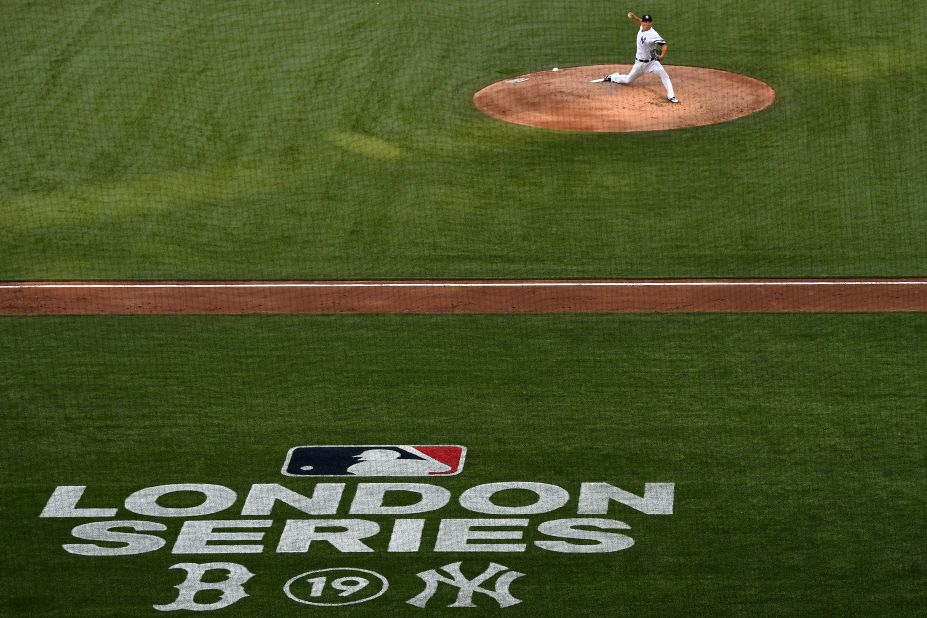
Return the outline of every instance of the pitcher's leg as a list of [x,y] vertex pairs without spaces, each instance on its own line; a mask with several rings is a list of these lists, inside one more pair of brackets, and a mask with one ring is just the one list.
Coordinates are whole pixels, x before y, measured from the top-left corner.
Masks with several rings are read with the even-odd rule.
[[671,80],[666,71],[661,67],[655,71],[658,75],[666,91],[667,99],[674,99],[675,95]]
[[624,84],[630,84],[640,76],[643,72],[643,64],[636,61],[628,75],[625,75],[617,72],[609,75],[609,80],[615,83]]

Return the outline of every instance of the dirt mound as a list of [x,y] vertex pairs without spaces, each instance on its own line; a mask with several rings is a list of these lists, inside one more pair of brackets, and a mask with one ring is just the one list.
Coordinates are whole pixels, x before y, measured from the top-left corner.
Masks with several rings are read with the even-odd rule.
[[674,104],[667,101],[662,84],[655,74],[646,74],[630,85],[589,82],[612,72],[629,73],[630,65],[596,65],[538,72],[504,80],[490,85],[474,94],[474,103],[479,110],[491,116],[517,124],[553,129],[598,132],[653,131],[709,125],[742,117],[768,107],[775,99],[775,91],[764,82],[739,74],[713,69],[665,65],[680,103]]

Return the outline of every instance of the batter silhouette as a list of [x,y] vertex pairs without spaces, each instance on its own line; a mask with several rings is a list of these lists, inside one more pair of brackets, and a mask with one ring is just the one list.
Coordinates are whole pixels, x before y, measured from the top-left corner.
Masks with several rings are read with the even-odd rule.
[[426,476],[430,474],[450,471],[450,466],[434,460],[400,459],[400,453],[396,451],[387,449],[369,449],[355,456],[359,461],[348,468],[348,473],[360,476]]

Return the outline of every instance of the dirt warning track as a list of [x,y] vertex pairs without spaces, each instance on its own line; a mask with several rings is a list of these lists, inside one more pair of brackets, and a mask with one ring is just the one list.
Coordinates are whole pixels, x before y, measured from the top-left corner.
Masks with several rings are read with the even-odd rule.
[[73,282],[20,282],[0,283],[0,315],[170,314],[327,314],[450,313],[671,313],[728,312],[927,312],[927,278],[923,279],[721,279],[699,280],[498,280],[316,281],[197,281]]

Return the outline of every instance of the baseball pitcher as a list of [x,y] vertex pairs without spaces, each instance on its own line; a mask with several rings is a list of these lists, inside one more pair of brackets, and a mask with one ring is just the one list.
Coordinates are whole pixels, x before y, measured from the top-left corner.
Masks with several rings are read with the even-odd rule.
[[645,73],[657,73],[665,89],[668,101],[675,104],[679,102],[675,95],[671,81],[661,62],[665,56],[668,48],[667,43],[652,27],[653,18],[648,13],[639,18],[632,12],[628,12],[627,17],[639,24],[640,28],[637,38],[636,61],[628,75],[615,72],[593,82],[610,82],[622,84],[629,84]]

